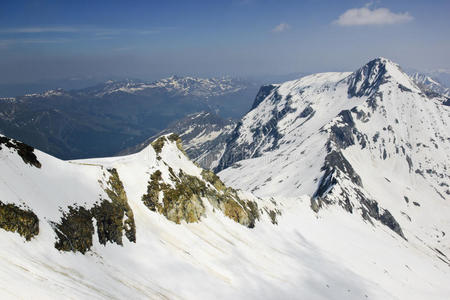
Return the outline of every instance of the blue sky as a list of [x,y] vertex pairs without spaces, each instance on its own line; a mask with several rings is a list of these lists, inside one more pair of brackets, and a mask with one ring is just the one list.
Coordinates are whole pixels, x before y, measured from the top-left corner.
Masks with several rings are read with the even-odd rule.
[[382,56],[390,58],[406,67],[424,70],[450,69],[450,1],[419,1],[415,0],[383,1],[349,1],[321,0],[300,1],[278,0],[182,1],[77,1],[3,0],[0,8],[0,83],[23,82],[45,79],[85,76],[105,77],[109,76],[153,79],[173,74],[207,76],[233,75],[238,76],[345,70],[353,70],[373,57]]

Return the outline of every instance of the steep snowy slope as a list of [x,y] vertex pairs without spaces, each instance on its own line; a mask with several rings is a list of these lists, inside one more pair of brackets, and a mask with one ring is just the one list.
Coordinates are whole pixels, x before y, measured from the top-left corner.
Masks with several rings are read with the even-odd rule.
[[186,152],[189,158],[203,168],[210,170],[216,167],[225,149],[227,139],[229,138],[236,125],[234,121],[230,120],[226,120],[211,112],[200,112],[189,115],[180,120],[173,123],[166,129],[142,143],[133,147],[128,148],[117,155],[124,155],[139,152],[150,144],[153,140],[162,135],[172,133],[176,133],[182,139],[183,148]]
[[188,299],[211,298],[227,299],[234,298],[261,299],[299,298],[304,299],[446,299],[450,293],[450,270],[431,250],[415,246],[394,234],[384,226],[362,226],[359,218],[351,218],[338,207],[325,210],[318,217],[310,211],[310,197],[262,199],[224,187],[214,174],[201,170],[189,161],[180,149],[175,136],[164,136],[138,153],[128,156],[67,162],[56,159],[21,143],[4,137],[0,141],[0,298],[9,298],[144,299],[153,298]]
[[238,125],[217,169],[221,178],[232,186],[253,192],[260,197],[280,197],[298,198],[305,194],[311,196],[311,208],[320,214],[336,204],[368,224],[383,224],[412,244],[431,248],[445,264],[449,264],[450,250],[450,218],[450,176],[448,171],[450,167],[450,108],[443,104],[442,97],[428,97],[395,63],[383,58],[377,58],[353,73],[329,73],[317,74],[281,84],[263,87],[257,97],[253,108]]

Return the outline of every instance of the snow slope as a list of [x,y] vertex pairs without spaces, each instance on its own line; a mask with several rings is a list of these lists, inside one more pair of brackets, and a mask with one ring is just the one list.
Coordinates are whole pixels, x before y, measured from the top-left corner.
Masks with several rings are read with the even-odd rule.
[[[166,163],[197,176],[201,171],[188,161],[173,142],[163,146],[159,160],[154,148],[150,146],[139,153],[123,157],[67,162],[58,160],[38,151],[34,151],[40,163],[40,168],[27,164],[12,150],[1,147],[1,200],[10,203],[25,204],[40,217],[40,233],[28,242],[16,233],[0,230],[0,296],[5,299],[14,298],[76,298],[111,299],[128,298],[141,299],[148,298],[193,299],[214,297],[221,299],[237,298],[266,299],[292,298],[309,299],[422,299],[426,297],[445,300],[450,292],[447,282],[450,278],[449,268],[441,263],[435,256],[399,238],[384,227],[362,226],[357,218],[352,218],[337,208],[324,211],[320,216],[312,215],[308,197],[293,198],[279,198],[276,203],[255,198],[248,193],[240,192],[241,196],[253,199],[261,205],[275,207],[282,212],[276,226],[264,217],[251,229],[235,222],[209,207],[207,216],[197,223],[175,224],[160,214],[152,212],[142,203],[141,198],[145,191],[149,174],[156,169],[164,170],[163,177],[170,176]],[[125,239],[122,246],[112,243],[101,245],[95,234],[92,249],[85,254],[59,251],[53,247],[56,238],[49,221],[57,221],[62,213],[55,208],[74,204],[92,206],[95,198],[103,192],[98,181],[104,170],[111,167],[116,168],[124,185],[136,224],[136,244]]]

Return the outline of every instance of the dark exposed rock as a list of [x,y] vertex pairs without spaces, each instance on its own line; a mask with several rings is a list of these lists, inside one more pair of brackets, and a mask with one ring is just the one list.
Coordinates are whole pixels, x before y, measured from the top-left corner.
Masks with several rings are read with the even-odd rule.
[[314,111],[312,107],[311,106],[307,106],[300,114],[299,117],[301,118],[305,118],[309,116],[313,113],[314,113]]
[[402,211],[401,210],[401,214],[407,218],[409,222],[410,221],[411,223],[412,219],[409,215]]
[[350,146],[355,144],[354,136],[353,135],[352,130],[352,126],[350,125],[344,124],[346,125],[338,124],[331,126],[331,131],[330,140],[334,142],[340,149],[344,149]]
[[104,245],[108,242],[123,245],[122,235],[124,231],[127,238],[130,242],[136,242],[136,231],[133,213],[129,206],[125,191],[116,169],[108,169],[110,176],[108,180],[108,187],[103,187],[110,200],[103,200],[99,203],[95,204],[90,210],[83,207],[69,207],[69,212],[64,212],[60,222],[53,222],[51,223],[57,236],[57,241],[54,247],[59,250],[85,253],[91,249],[94,231],[93,218],[96,220],[97,232],[100,243]]
[[164,145],[165,139],[165,137],[160,137],[151,144],[157,154],[160,154]]
[[356,114],[357,119],[363,121],[361,122],[365,123],[369,121],[369,116],[362,110],[358,110],[358,107],[356,106],[351,109],[351,112]]
[[34,148],[21,142],[11,139],[8,138],[4,136],[0,136],[0,150],[2,149],[2,145],[10,149],[14,149],[17,153],[22,159],[25,163],[33,166],[37,168],[41,168],[41,164],[38,160],[34,152]]
[[367,100],[367,102],[368,106],[373,110],[371,111],[375,111],[379,105],[378,102],[381,102],[383,98],[383,94],[380,92],[374,92],[372,95],[371,94]]
[[104,201],[100,204],[95,206],[92,210],[92,216],[96,219],[97,231],[98,236],[100,244],[106,245],[106,242],[115,243],[122,246],[122,238],[123,218],[124,212],[119,206],[112,203],[108,201]]
[[[356,173],[348,161],[346,160],[341,151],[332,151],[326,156],[324,165],[321,170],[325,172],[313,196],[311,202],[311,208],[316,212],[322,207],[322,203],[331,204],[331,201],[328,201],[326,195],[331,191],[334,186],[339,184],[340,173],[343,173],[347,175],[353,183],[362,186],[361,178]],[[349,200],[349,195],[341,195],[342,197],[339,204],[345,209],[352,214],[353,208]]]
[[256,97],[252,105],[251,110],[252,110],[255,108],[268,96],[277,88],[277,86],[271,85],[263,85],[258,92]]
[[372,137],[373,142],[376,143],[380,135],[379,132],[375,132],[377,133]]
[[422,89],[422,90],[427,97],[431,99],[434,98],[441,97],[442,95],[436,92],[429,89]]
[[320,187],[324,184],[323,179],[327,177],[331,174],[337,169],[341,171],[349,177],[352,182],[362,187],[362,182],[360,176],[356,173],[351,165],[343,155],[341,151],[332,151],[326,156],[324,165],[321,169],[326,171],[319,185],[319,187],[316,193],[318,196],[322,196],[326,186]]
[[327,146],[329,152],[333,147],[330,142],[333,142],[335,146],[339,149],[343,149],[356,144],[355,137],[363,149],[367,146],[367,136],[358,131],[355,125],[351,110],[342,110],[337,116],[341,118],[330,129],[330,135],[329,140]]
[[52,223],[54,229],[57,236],[57,240],[54,247],[59,250],[85,253],[91,249],[93,243],[92,238],[94,233],[94,229],[91,212],[83,207],[69,207],[69,211],[63,213],[60,223]]
[[399,224],[388,210],[384,210],[384,211],[379,217],[380,222],[385,225],[402,237],[405,238],[401,228]]
[[412,90],[408,88],[401,84],[398,84],[398,88],[403,92],[412,92]]
[[97,221],[97,231],[100,243],[105,245],[107,241],[121,245],[122,245],[122,239],[123,231],[130,242],[136,242],[136,233],[134,217],[133,213],[128,203],[127,196],[116,169],[108,169],[110,176],[108,180],[108,186],[104,189],[111,201],[102,201],[101,204],[94,206],[91,211],[93,216]]
[[385,63],[380,59],[378,58],[371,61],[361,68],[349,76],[348,81],[349,86],[348,89],[348,97],[360,97],[366,95],[370,95],[374,91],[381,85],[386,82],[388,77]]
[[278,209],[272,210],[270,210],[266,208],[264,208],[264,209],[269,216],[271,220],[272,224],[277,225],[278,225],[277,215],[281,215],[281,213]]
[[39,219],[31,210],[27,209],[22,209],[14,204],[5,204],[0,201],[0,228],[1,228],[7,231],[15,232],[22,236],[28,241],[39,233]]
[[406,239],[399,224],[388,210],[380,209],[377,202],[373,200],[363,197],[359,200],[363,206],[363,218],[364,216],[367,220],[368,216],[369,216],[379,221],[384,225],[388,227],[399,235],[403,238]]
[[413,168],[413,164],[411,159],[409,155],[406,155],[406,160],[408,164],[409,168],[409,172],[411,172]]

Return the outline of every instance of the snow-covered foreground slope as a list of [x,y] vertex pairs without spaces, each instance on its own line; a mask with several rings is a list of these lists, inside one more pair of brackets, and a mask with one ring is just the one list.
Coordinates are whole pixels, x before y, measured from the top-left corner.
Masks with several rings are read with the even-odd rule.
[[[201,198],[205,211],[198,222],[176,224],[168,219],[172,215],[154,212],[143,201],[151,175],[159,170],[163,181],[170,185],[176,184],[180,171],[203,180],[206,173],[188,161],[176,144],[167,136],[137,154],[121,157],[68,162],[59,160],[16,142],[3,138],[0,153],[0,208],[1,228],[5,229],[4,203],[13,204],[23,210],[30,210],[39,218],[39,232],[28,241],[17,233],[0,229],[0,297],[5,298],[68,298],[84,299],[163,298],[176,299],[229,298],[272,299],[288,298],[305,299],[422,299],[446,299],[450,293],[450,270],[432,252],[403,240],[384,226],[362,226],[359,219],[350,216],[337,207],[324,211],[319,215],[311,214],[309,197],[268,199],[258,199],[248,193],[240,192],[239,198],[258,203],[259,217],[252,226],[239,224],[233,215],[226,217],[227,210],[215,207],[208,192]],[[96,233],[92,234],[92,246],[85,252],[55,249],[58,238],[55,227],[68,211],[68,206],[90,208],[95,207],[99,200],[116,201],[104,190],[120,190],[120,185],[110,178],[112,167],[116,170],[125,191],[135,230],[135,242],[123,236],[122,243],[100,241],[101,225],[97,215],[92,217]],[[73,226],[80,218],[67,218]],[[70,242],[79,242],[83,236],[76,236]],[[71,227],[66,223],[60,230],[66,230]],[[103,211],[105,218],[111,211]],[[218,192],[222,189],[217,181]]]

